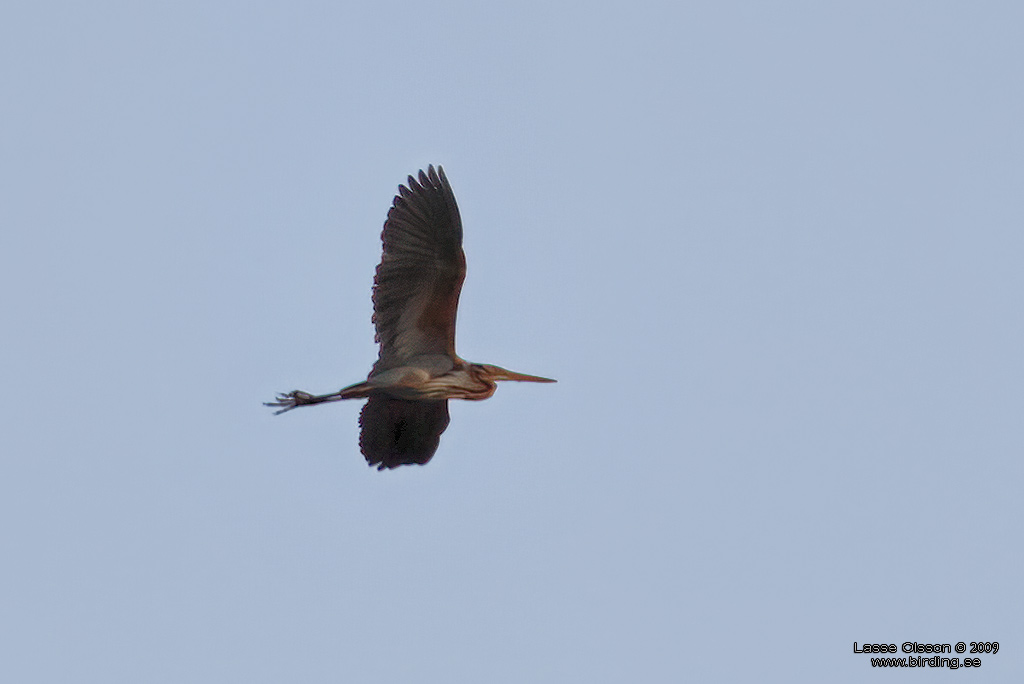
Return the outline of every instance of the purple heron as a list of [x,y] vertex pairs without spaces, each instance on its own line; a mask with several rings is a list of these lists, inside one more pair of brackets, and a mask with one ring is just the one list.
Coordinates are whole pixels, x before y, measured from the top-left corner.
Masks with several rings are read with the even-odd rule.
[[467,267],[462,246],[462,225],[454,194],[442,168],[430,166],[416,178],[408,176],[408,187],[400,185],[382,231],[383,256],[376,270],[373,291],[375,338],[380,345],[379,357],[366,380],[330,394],[314,395],[298,390],[279,395],[266,406],[279,407],[277,415],[298,407],[348,399],[369,399],[360,414],[360,449],[370,465],[381,469],[428,462],[437,450],[442,433],[449,424],[448,399],[482,400],[494,395],[497,381],[556,382],[551,379],[514,372],[493,365],[470,363],[459,357],[455,350],[456,309]]

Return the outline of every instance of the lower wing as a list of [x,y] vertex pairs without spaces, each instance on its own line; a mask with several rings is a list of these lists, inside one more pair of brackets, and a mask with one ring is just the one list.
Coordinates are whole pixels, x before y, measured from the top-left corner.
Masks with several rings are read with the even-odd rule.
[[447,400],[429,401],[414,401],[394,398],[383,395],[374,395],[369,398],[360,415],[360,448],[370,466],[376,465],[379,470],[414,464],[426,464],[437,450],[441,435],[450,423]]

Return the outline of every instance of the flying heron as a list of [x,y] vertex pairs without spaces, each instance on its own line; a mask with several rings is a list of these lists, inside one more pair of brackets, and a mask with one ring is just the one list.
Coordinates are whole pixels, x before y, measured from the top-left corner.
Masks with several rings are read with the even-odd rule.
[[380,470],[430,461],[449,422],[448,399],[484,400],[494,394],[497,381],[556,382],[547,378],[513,372],[497,366],[466,362],[455,352],[455,331],[458,300],[467,270],[462,244],[462,225],[454,194],[442,168],[430,166],[416,178],[408,176],[408,187],[400,185],[382,231],[383,255],[376,271],[373,292],[375,339],[380,344],[379,357],[366,380],[330,394],[314,395],[298,390],[279,395],[266,406],[280,407],[276,415],[298,407],[348,399],[369,399],[360,414],[360,448],[368,463]]

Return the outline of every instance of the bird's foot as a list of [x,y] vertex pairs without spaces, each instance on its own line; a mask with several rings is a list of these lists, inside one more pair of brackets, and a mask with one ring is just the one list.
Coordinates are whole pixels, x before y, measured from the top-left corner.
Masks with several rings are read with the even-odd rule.
[[279,393],[274,402],[265,402],[264,405],[270,407],[281,407],[273,414],[278,415],[300,406],[311,405],[320,402],[320,398],[303,391],[296,390],[288,393]]

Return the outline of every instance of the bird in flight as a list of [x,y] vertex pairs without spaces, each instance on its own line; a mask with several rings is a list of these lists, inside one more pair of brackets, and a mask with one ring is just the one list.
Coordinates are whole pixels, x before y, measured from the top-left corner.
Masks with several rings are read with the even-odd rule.
[[482,400],[494,395],[497,381],[556,382],[547,378],[513,372],[494,365],[469,363],[455,352],[455,331],[458,300],[467,270],[462,244],[462,225],[454,194],[442,168],[430,166],[416,178],[408,176],[408,186],[399,186],[382,231],[383,256],[376,270],[373,291],[373,320],[380,354],[367,379],[331,394],[315,395],[298,390],[279,395],[265,405],[277,408],[276,415],[298,407],[348,399],[368,399],[360,414],[360,449],[370,465],[382,469],[428,462],[437,450],[441,435],[449,424],[448,399]]

